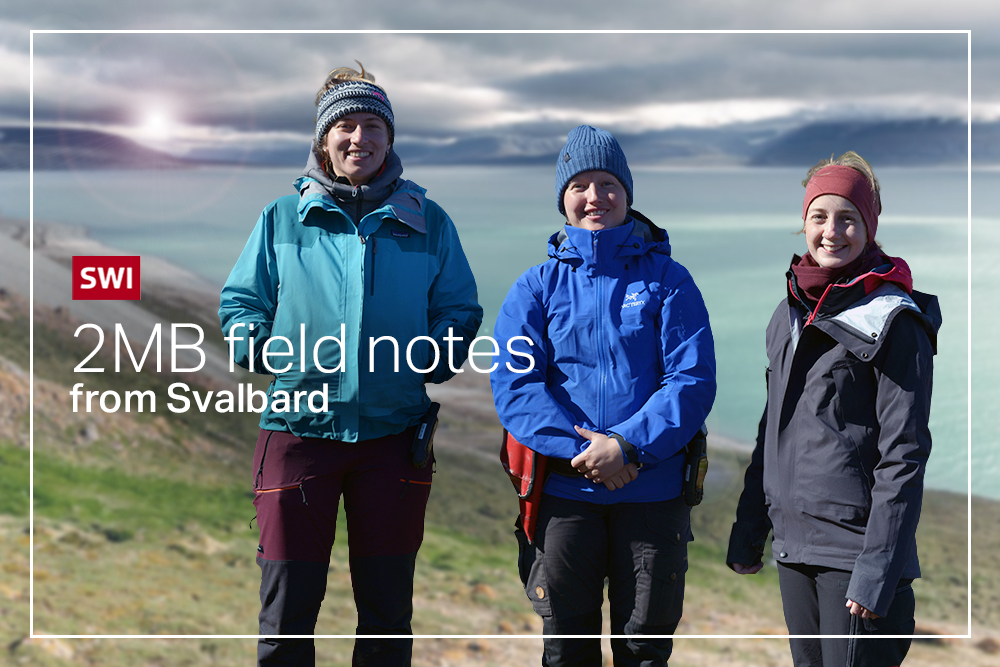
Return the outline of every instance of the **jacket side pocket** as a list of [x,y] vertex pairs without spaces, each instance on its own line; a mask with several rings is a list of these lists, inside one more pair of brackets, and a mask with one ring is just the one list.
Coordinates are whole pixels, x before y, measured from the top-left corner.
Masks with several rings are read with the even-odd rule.
[[[522,574],[526,595],[531,602],[535,612],[541,617],[550,617],[552,612],[544,564],[544,553],[528,543],[525,535],[524,540],[524,561],[523,566],[519,558],[519,570],[523,569],[526,574]],[[521,538],[519,536],[519,552]]]

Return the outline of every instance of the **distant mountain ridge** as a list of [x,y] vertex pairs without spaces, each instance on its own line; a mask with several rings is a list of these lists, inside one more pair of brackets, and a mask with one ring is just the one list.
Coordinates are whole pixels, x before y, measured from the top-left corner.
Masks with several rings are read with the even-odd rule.
[[[965,164],[967,160],[968,137],[967,124],[959,121],[934,119],[919,119],[875,122],[833,122],[815,123],[786,133],[772,141],[750,157],[750,164],[756,166],[792,166],[819,159],[830,153],[840,154],[848,150],[855,150],[874,164],[884,165],[913,166]],[[1000,136],[1000,125],[995,123],[984,126],[973,123],[974,138],[981,139],[973,145],[973,160],[995,162],[1000,155],[997,149],[997,140]],[[991,137],[992,141],[981,141],[985,136]]]
[[[967,125],[963,120],[926,118],[922,119],[831,121],[805,123],[779,122],[734,125],[708,129],[686,128],[617,135],[633,165],[718,166],[803,166],[828,155],[855,150],[879,166],[960,166],[967,163]],[[304,163],[309,144],[292,144],[249,151],[245,144],[232,151],[221,148],[206,150],[184,158],[148,148],[122,136],[93,130],[39,128],[35,130],[35,168],[43,170],[87,169],[173,169],[207,165],[299,166]],[[522,136],[509,132],[463,137],[451,143],[434,145],[400,139],[395,146],[405,164],[525,166],[553,164],[562,142],[560,137],[539,141],[538,136]],[[0,170],[28,169],[29,135],[28,128],[0,127]],[[1000,121],[973,123],[973,163],[978,164],[1000,164]]]
[[[120,135],[92,130],[45,128],[36,128],[34,132],[34,167],[41,170],[94,169],[171,169],[192,166],[189,162],[159,151],[147,148]],[[29,128],[1,127],[0,132],[0,169],[29,169]]]

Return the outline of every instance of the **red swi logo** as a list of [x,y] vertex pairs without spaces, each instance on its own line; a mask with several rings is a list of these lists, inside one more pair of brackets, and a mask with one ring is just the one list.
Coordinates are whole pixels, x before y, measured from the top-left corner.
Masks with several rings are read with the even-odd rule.
[[72,300],[140,300],[140,256],[72,256],[72,271],[73,277]]

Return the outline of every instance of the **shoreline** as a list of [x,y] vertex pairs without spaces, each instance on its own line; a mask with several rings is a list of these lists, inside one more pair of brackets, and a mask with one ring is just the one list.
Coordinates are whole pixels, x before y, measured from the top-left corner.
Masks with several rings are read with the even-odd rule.
[[[35,305],[68,310],[73,317],[82,321],[122,322],[131,339],[146,340],[152,322],[163,318],[138,302],[116,301],[72,301],[69,297],[70,271],[68,266],[73,255],[121,255],[126,253],[88,237],[85,226],[35,221]],[[143,292],[151,299],[166,305],[173,311],[190,313],[196,322],[215,321],[218,304],[218,288],[205,279],[160,258],[143,256]],[[432,399],[449,403],[466,415],[480,421],[496,421],[488,375],[471,371],[466,364],[464,373],[441,385],[428,385],[428,393]],[[7,288],[27,300],[29,292],[28,221],[0,216],[0,288]],[[709,448],[748,454],[754,450],[753,441],[709,433]],[[227,357],[207,345],[208,360],[204,372],[218,380],[231,380]],[[994,497],[946,488],[927,487],[936,491],[1000,502],[1000,493]]]

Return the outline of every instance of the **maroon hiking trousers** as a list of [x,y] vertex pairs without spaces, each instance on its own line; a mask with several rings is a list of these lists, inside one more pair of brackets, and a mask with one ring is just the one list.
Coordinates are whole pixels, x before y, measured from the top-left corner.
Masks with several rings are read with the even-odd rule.
[[[399,434],[355,443],[316,438],[301,438],[286,432],[261,430],[254,455],[254,501],[260,533],[257,560],[262,572],[260,635],[312,634],[326,587],[326,573],[335,536],[338,504],[343,496],[353,585],[358,613],[357,634],[411,635],[413,564],[423,536],[424,515],[431,485],[432,464],[418,470],[410,463],[410,450],[416,427]],[[315,660],[312,640],[284,640],[271,636],[259,640],[258,665],[313,665]],[[411,640],[358,640],[355,648],[354,665],[409,665]]]

